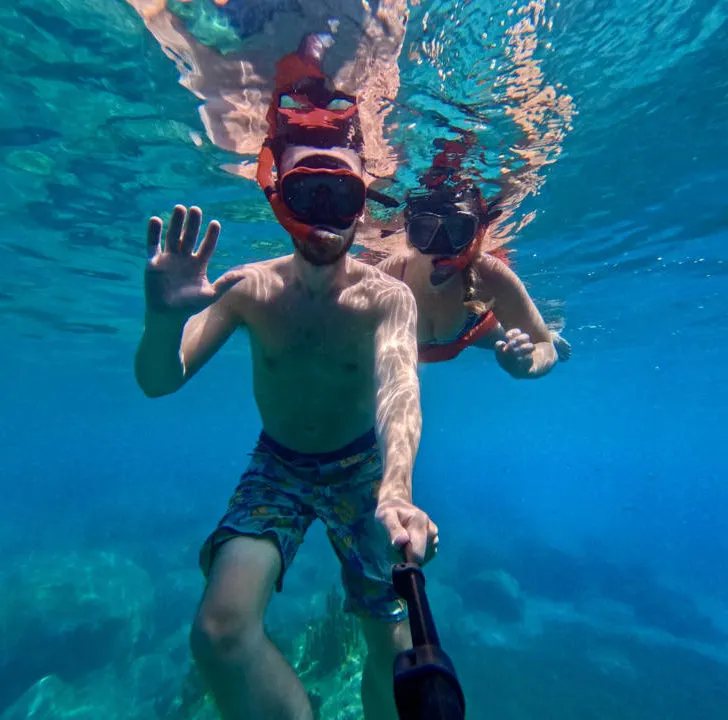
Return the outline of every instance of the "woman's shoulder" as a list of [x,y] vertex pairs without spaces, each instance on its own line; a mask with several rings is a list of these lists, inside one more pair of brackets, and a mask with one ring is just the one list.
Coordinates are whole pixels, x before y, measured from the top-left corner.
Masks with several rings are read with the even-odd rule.
[[512,271],[511,266],[510,253],[502,247],[491,251],[481,251],[477,256],[473,264],[480,275],[485,276],[491,275],[496,276],[509,275]]
[[402,251],[388,256],[379,262],[376,267],[383,272],[391,276],[401,280],[403,276],[409,256],[409,251]]

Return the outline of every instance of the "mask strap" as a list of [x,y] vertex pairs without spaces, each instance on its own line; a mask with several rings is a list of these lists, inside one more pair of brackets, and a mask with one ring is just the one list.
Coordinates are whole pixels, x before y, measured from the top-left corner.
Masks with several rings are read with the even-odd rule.
[[266,140],[259,156],[257,172],[257,179],[267,198],[276,218],[288,233],[301,242],[306,241],[312,231],[311,227],[297,220],[283,201],[273,179],[273,172],[274,158],[270,143]]

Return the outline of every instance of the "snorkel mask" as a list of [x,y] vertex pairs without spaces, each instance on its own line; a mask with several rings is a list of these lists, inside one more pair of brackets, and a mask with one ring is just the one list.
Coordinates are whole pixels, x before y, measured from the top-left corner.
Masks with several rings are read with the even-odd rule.
[[311,241],[313,227],[324,225],[342,229],[350,226],[364,208],[367,192],[363,179],[350,170],[338,168],[296,167],[275,180],[273,169],[287,145],[319,146],[323,151],[338,146],[362,153],[363,141],[356,97],[335,90],[330,80],[321,70],[320,65],[323,54],[328,46],[326,36],[310,35],[304,37],[297,51],[284,57],[276,66],[275,89],[267,115],[268,132],[258,159],[257,181],[265,193],[278,221],[299,242]]
[[484,203],[480,192],[473,184],[463,189],[441,187],[437,189],[413,191],[406,195],[405,224],[409,243],[422,254],[440,256],[434,263],[436,269],[452,268],[456,270],[463,270],[470,264],[478,249],[476,239],[479,233],[498,212],[493,204],[489,209]]

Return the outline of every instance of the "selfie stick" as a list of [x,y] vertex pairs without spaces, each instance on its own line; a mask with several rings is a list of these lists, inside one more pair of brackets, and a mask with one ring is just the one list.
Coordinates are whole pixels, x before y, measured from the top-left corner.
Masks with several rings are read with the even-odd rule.
[[465,716],[465,699],[451,660],[441,647],[424,587],[426,582],[421,567],[412,561],[411,553],[405,548],[406,562],[394,565],[392,575],[395,591],[407,601],[413,648],[398,654],[394,663],[394,692],[399,720],[463,720]]

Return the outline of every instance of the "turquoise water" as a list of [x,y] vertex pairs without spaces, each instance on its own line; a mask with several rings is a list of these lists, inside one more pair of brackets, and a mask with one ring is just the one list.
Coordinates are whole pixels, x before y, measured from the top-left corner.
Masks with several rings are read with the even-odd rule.
[[[548,320],[563,319],[574,357],[538,383],[512,382],[486,352],[468,351],[455,362],[422,368],[424,430],[415,483],[416,500],[440,525],[442,549],[427,578],[441,635],[463,679],[471,718],[723,719],[728,711],[725,441],[726,261],[728,138],[728,2],[581,1],[529,5],[474,1],[414,4],[399,62],[401,87],[387,114],[386,135],[401,158],[393,189],[401,190],[431,161],[433,138],[453,136],[452,125],[476,132],[486,154],[471,158],[473,171],[488,179],[519,162],[523,129],[506,110],[552,87],[556,102],[536,123],[546,156],[513,219],[533,218],[510,240],[519,272]],[[0,301],[2,330],[0,564],[0,718],[211,716],[209,707],[179,701],[189,666],[185,634],[203,583],[196,568],[196,550],[223,510],[260,427],[250,388],[247,339],[237,336],[195,381],[175,396],[151,402],[143,397],[132,377],[132,356],[141,329],[145,218],[168,214],[175,203],[197,204],[224,224],[212,275],[234,264],[288,252],[289,244],[255,185],[223,169],[243,159],[209,141],[194,96],[132,8],[122,0],[22,0],[0,6],[3,117],[0,121],[1,185],[3,221]],[[271,611],[270,625],[295,656],[306,626],[324,613],[326,595],[339,576],[320,527],[309,538]],[[327,699],[322,718],[355,718],[356,654],[347,670],[311,680]],[[241,44],[209,6],[200,17],[179,3],[169,3],[207,43],[231,53]],[[488,593],[488,572],[505,572],[519,583],[522,615],[515,622]],[[507,94],[525,76],[536,84],[517,102]],[[513,30],[526,17],[533,30]]]

